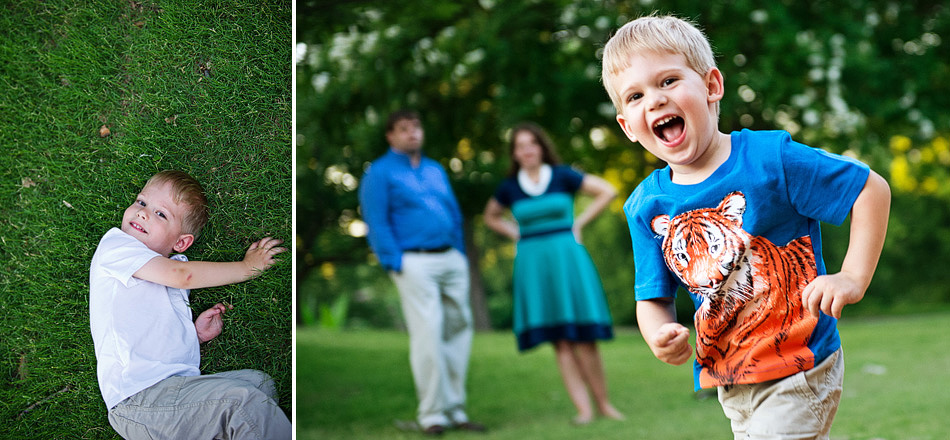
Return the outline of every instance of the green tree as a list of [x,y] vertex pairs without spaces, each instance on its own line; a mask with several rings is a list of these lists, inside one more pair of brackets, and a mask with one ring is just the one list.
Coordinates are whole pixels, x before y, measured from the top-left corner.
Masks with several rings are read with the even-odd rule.
[[[493,324],[502,326],[509,306],[511,245],[484,231],[478,215],[507,168],[506,130],[521,120],[533,120],[549,130],[565,161],[583,170],[604,176],[625,195],[649,172],[663,164],[626,139],[614,121],[614,111],[600,83],[599,52],[612,31],[633,17],[656,11],[693,19],[711,39],[727,83],[720,126],[725,132],[743,128],[788,130],[798,141],[860,158],[893,181],[895,206],[886,250],[871,296],[889,299],[869,302],[886,308],[898,295],[888,296],[895,287],[914,283],[922,301],[947,303],[950,293],[940,273],[923,280],[902,269],[950,256],[950,239],[938,223],[926,231],[914,228],[916,214],[949,218],[947,160],[940,151],[950,130],[948,49],[940,35],[949,35],[950,9],[940,4],[905,4],[886,1],[822,2],[684,2],[556,0],[514,1],[482,0],[474,2],[305,1],[298,5],[297,120],[297,216],[298,290],[304,314],[344,297],[352,299],[350,312],[371,302],[368,324],[385,324],[396,306],[385,298],[388,286],[362,238],[356,191],[365,166],[386,149],[381,124],[390,110],[410,106],[422,112],[427,137],[425,153],[442,162],[449,172],[467,220],[467,236],[476,279],[473,292],[478,310],[492,309]],[[618,323],[632,323],[632,256],[618,200],[585,237],[601,273]],[[831,227],[826,244],[830,269],[840,261],[847,233]]]

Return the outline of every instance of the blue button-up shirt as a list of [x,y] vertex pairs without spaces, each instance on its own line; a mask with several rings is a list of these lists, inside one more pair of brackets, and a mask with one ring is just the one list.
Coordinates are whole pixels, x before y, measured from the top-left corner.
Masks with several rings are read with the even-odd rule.
[[369,228],[368,237],[369,243],[384,268],[388,270],[401,271],[403,251],[413,249],[433,249],[450,246],[464,252],[461,211],[451,188],[445,170],[435,161],[423,156],[418,167],[412,166],[409,156],[390,148],[388,153],[373,162],[361,182],[359,194],[362,215]]

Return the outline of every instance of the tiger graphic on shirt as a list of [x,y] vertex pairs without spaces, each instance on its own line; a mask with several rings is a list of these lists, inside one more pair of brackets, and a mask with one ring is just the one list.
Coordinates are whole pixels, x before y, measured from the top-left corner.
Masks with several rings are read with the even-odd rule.
[[806,285],[818,275],[810,236],[800,237],[783,246],[776,245],[764,237],[754,236],[742,229],[742,217],[746,207],[746,198],[742,192],[733,192],[724,197],[717,207],[689,211],[671,218],[667,215],[655,216],[651,222],[651,229],[662,237],[662,252],[666,265],[693,294],[703,299],[695,314],[697,363],[704,367],[700,373],[700,385],[704,388],[722,385],[759,382],[785,376],[814,367],[814,355],[806,346],[818,320],[805,310],[800,296]]

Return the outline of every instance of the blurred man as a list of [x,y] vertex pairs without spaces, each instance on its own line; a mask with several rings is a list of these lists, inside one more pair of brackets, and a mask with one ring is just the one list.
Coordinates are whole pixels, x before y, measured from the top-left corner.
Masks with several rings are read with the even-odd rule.
[[401,110],[391,114],[386,125],[386,138],[390,146],[389,151],[372,163],[362,181],[359,194],[362,215],[369,228],[368,238],[371,247],[397,287],[410,337],[410,361],[419,404],[417,420],[425,435],[440,435],[449,428],[471,431],[485,431],[484,426],[470,422],[465,410],[465,383],[473,333],[473,326],[469,302],[469,271],[465,256],[461,212],[445,171],[437,162],[422,155],[424,133],[419,116],[413,111]]

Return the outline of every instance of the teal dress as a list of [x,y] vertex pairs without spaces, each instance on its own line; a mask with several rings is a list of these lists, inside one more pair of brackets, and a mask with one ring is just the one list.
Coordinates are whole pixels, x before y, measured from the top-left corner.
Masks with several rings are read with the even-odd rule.
[[514,266],[514,293],[513,324],[519,350],[525,351],[547,341],[566,340],[584,342],[612,339],[612,323],[599,276],[587,250],[576,241],[572,232],[575,193],[580,186],[583,175],[566,166],[556,166],[552,171],[551,181],[545,193],[532,197],[523,192],[515,177],[507,178],[496,191],[495,197],[503,205],[509,207],[520,228],[521,238],[518,242]]

